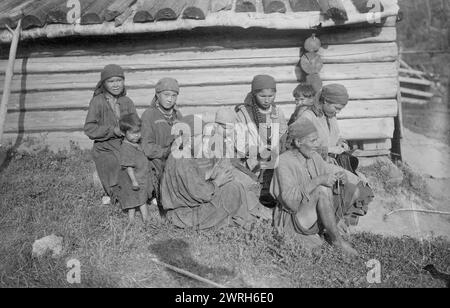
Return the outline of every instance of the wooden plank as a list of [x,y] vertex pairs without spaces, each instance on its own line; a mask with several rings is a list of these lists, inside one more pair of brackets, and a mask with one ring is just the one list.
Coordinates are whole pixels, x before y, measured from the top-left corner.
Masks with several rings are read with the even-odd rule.
[[183,12],[183,19],[188,19],[203,20],[205,19],[207,15],[209,10],[210,4],[208,0],[188,0],[186,4],[186,8]]
[[432,93],[427,92],[418,90],[401,87],[400,90],[402,94],[406,94],[420,97],[431,98],[435,95]]
[[358,150],[354,151],[353,155],[357,157],[375,157],[384,156],[388,156],[391,154],[391,150],[389,149],[384,149],[382,150],[376,150],[368,151]]
[[321,9],[316,0],[289,0],[291,7],[294,12],[299,12],[316,11],[320,11]]
[[264,13],[268,14],[273,13],[286,13],[287,10],[284,2],[280,0],[263,0],[263,5]]
[[382,42],[395,42],[397,38],[397,31],[395,27],[364,27],[366,28],[336,29],[328,29],[318,36],[324,45],[329,45],[346,44],[350,43],[354,44],[359,43]]
[[[106,64],[113,63],[119,64],[130,70],[161,69],[208,67],[223,67],[259,65],[286,65],[291,64],[296,65],[300,56],[300,48],[279,48],[275,50],[270,48],[254,49],[213,50],[209,52],[193,51],[186,51],[167,53],[137,54],[127,55],[111,55],[83,56],[79,57],[67,56],[55,58],[47,57],[27,58],[25,68],[23,59],[18,59],[14,69],[15,73],[65,72],[100,71]],[[398,55],[396,43],[386,43],[374,44],[365,44],[339,45],[327,46],[320,51],[324,64],[341,63],[382,62],[391,62],[396,60]],[[7,61],[0,59],[0,74],[5,70]],[[278,57],[272,57],[275,51]]]
[[382,44],[359,44],[337,45],[323,46],[318,53],[322,58],[325,63],[340,63],[344,62],[348,63],[355,62],[371,62],[392,61],[396,61],[398,58],[398,48],[396,43],[384,43]]
[[235,0],[210,0],[210,8],[211,12],[215,12],[231,10],[233,5],[233,1]]
[[430,81],[425,79],[421,79],[404,77],[401,76],[399,77],[400,83],[414,84],[417,85],[428,86],[432,86],[433,84],[434,83]]
[[236,2],[236,6],[235,11],[239,13],[240,12],[257,12],[257,9],[258,5],[256,0],[237,0]]
[[392,140],[390,139],[378,139],[374,140],[370,140],[362,141],[362,148],[360,148],[364,151],[368,151],[385,150],[390,150],[392,147]]
[[[174,78],[178,80],[182,85],[187,86],[223,85],[230,84],[249,84],[254,76],[263,73],[271,74],[279,83],[293,83],[297,82],[297,78],[294,65],[284,65],[282,66],[266,66],[246,67],[187,69],[163,70],[141,71],[134,71],[126,73],[126,84],[132,88],[138,88],[153,85],[163,76]],[[12,92],[27,91],[40,91],[74,89],[88,89],[93,87],[99,79],[99,72],[91,73],[92,72],[78,73],[44,74],[17,75],[13,77]],[[325,65],[321,72],[320,76],[323,81],[330,81],[366,79],[393,78],[397,77],[395,63],[386,62],[378,64],[369,63],[365,64],[331,64]],[[0,82],[2,82],[4,76],[0,76]]]
[[142,1],[138,1],[136,12],[133,18],[133,22],[136,23],[141,23],[152,22],[155,20],[155,16],[151,14],[150,10],[153,6],[153,1],[149,1],[140,0]]
[[124,24],[123,23],[133,14],[133,8],[131,7],[127,7],[124,12],[115,18],[114,24],[116,28],[120,26]]
[[402,103],[405,103],[419,105],[425,105],[429,103],[431,101],[428,99],[417,99],[406,97],[402,97],[401,100]]
[[105,13],[105,20],[107,21],[111,21],[113,20],[124,12],[138,0],[114,0],[112,4],[106,8]]
[[154,6],[150,10],[150,14],[155,17],[155,21],[170,20],[175,20],[179,17],[186,6],[186,0],[154,0]]
[[342,137],[347,140],[356,140],[379,139],[389,139],[393,138],[394,130],[394,118],[376,118],[372,119],[353,119],[339,120],[339,125]]
[[92,2],[82,11],[81,16],[81,22],[79,22],[83,25],[98,24],[102,24],[105,19],[105,13],[106,9],[111,3],[107,0],[97,0]]

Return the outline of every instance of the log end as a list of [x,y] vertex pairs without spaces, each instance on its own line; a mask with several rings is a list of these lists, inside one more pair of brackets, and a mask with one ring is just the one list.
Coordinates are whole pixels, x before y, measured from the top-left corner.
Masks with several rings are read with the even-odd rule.
[[346,12],[346,11],[336,8],[331,8],[324,14],[326,18],[329,18],[333,20],[336,24],[340,24],[343,23],[348,20],[348,16]]
[[95,24],[99,24],[103,23],[103,18],[97,14],[95,13],[87,13],[81,17],[81,22],[79,22],[83,25]]
[[[382,3],[379,0],[378,2],[380,3],[374,4],[376,3],[372,3],[369,5],[368,6],[369,0],[352,0],[352,2],[360,14],[361,13],[365,13],[374,12],[378,12],[376,11],[382,12],[384,11],[384,7]],[[379,7],[375,7],[378,5],[379,5]]]
[[196,7],[189,7],[185,9],[183,13],[183,19],[188,19],[203,20],[206,18],[205,13],[200,8]]
[[147,11],[138,11],[135,15],[133,19],[133,22],[136,23],[141,23],[154,22],[155,20],[155,18]]
[[271,1],[268,5],[264,5],[264,13],[268,14],[273,13],[286,13],[286,7],[283,1]]
[[37,16],[31,15],[26,15],[22,20],[22,29],[24,29],[24,30],[36,27],[43,27],[45,23],[45,20],[40,20]]
[[121,12],[114,10],[106,10],[105,13],[105,20],[108,22],[112,21],[121,14]]
[[236,4],[236,8],[235,11],[238,12],[255,12],[257,11],[255,6],[252,2],[243,0],[238,0]]
[[65,11],[59,10],[52,10],[54,11],[50,11],[47,16],[47,23],[57,23],[64,24],[68,23],[67,18],[67,14]]
[[155,20],[156,19],[157,21],[172,20],[176,20],[178,16],[177,15],[171,8],[163,8],[157,12]]
[[14,25],[13,21],[10,18],[6,17],[0,19],[0,29],[6,29],[7,27],[8,26],[12,28],[16,26]]
[[316,0],[290,0],[290,4],[293,11],[296,12],[319,11],[321,10]]

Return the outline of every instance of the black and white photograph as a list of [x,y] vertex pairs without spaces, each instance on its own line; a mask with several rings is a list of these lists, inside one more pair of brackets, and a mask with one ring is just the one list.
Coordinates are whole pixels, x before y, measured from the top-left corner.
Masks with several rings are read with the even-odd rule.
[[151,296],[168,304],[219,305],[225,303],[276,304],[300,296],[292,289],[321,288],[450,288],[450,0],[0,0],[0,288],[95,288],[162,289]]

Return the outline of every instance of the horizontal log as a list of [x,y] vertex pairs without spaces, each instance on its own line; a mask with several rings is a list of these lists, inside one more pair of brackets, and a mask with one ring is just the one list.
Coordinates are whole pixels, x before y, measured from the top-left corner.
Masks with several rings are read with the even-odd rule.
[[351,43],[355,44],[357,43],[388,42],[392,42],[396,41],[397,37],[397,29],[394,27],[367,27],[363,28],[335,29],[328,29],[321,34],[318,35],[323,44],[328,45],[346,44]]
[[[185,68],[218,67],[266,65],[279,65],[296,64],[300,57],[300,47],[294,48],[279,48],[218,50],[209,52],[189,51],[166,53],[156,53],[148,54],[83,56],[77,57],[69,56],[54,58],[49,57],[39,58],[17,59],[14,68],[14,73],[37,73],[66,72],[100,71],[106,65],[112,63],[118,64],[129,70],[162,69]],[[336,63],[390,62],[394,61],[398,58],[397,43],[381,43],[379,44],[367,44],[333,45],[320,50],[320,54],[325,64]],[[0,59],[0,74],[5,71],[8,61]],[[275,51],[278,57],[272,56]]]
[[417,85],[428,86],[432,86],[433,84],[434,83],[430,81],[425,79],[412,78],[406,77],[399,77],[400,83],[414,84]]
[[[169,32],[164,34],[150,33],[143,35],[131,35],[114,37],[114,49],[111,48],[111,38],[99,37],[92,39],[81,37],[75,37],[63,44],[49,44],[44,41],[22,42],[17,58],[57,57],[80,56],[111,56],[121,54],[126,55],[144,53],[173,53],[179,51],[203,52],[207,50],[212,52],[227,49],[258,49],[281,48],[299,48],[304,40],[311,36],[312,31],[285,30],[263,29],[255,28],[251,29],[229,28],[225,31],[216,28],[208,29],[192,29],[188,34],[181,36],[176,33]],[[335,41],[328,42],[325,34],[331,31],[329,38],[337,36],[345,30],[341,28],[331,28],[321,30],[321,40],[324,45],[336,45]],[[352,44],[352,37],[343,34],[338,45]],[[364,43],[378,43],[383,41],[375,37],[372,42],[369,37]],[[374,50],[387,48],[383,45],[374,46]],[[0,59],[6,59],[6,57],[0,54]],[[393,42],[390,37],[385,42]]]
[[[25,93],[13,93],[10,98],[9,107],[10,111],[27,110],[46,110],[63,109],[67,108],[74,109],[87,108],[92,96],[92,89],[76,91],[72,90],[64,91]],[[214,86],[202,87],[182,87],[180,91],[179,104],[184,105],[198,106],[205,105],[235,105],[240,103],[244,100],[245,96],[250,90],[250,84],[243,85]],[[374,80],[344,81],[339,82],[347,87],[351,100],[375,100],[396,99],[398,88],[395,78]],[[137,106],[145,107],[149,104],[154,94],[154,90],[149,88],[141,89],[128,89],[128,95],[134,101]],[[293,98],[291,93],[298,83],[278,83],[277,101],[282,102],[291,102]],[[386,112],[390,113],[393,107],[393,103],[384,103],[373,101],[384,106],[390,105]]]
[[[13,133],[7,133],[3,135],[2,145],[11,146],[19,142],[18,150],[35,150],[40,146],[48,146],[50,150],[55,152],[65,150],[70,150],[72,145],[73,144],[77,145],[82,149],[91,149],[93,143],[82,131],[78,131],[74,132],[56,132],[34,133],[19,134]],[[357,154],[360,157],[367,157],[385,155],[389,155],[390,153],[391,146],[386,148],[359,150],[353,154]],[[386,139],[386,145],[391,143],[391,139]],[[364,143],[369,143],[372,141],[368,140]]]
[[353,152],[353,155],[357,157],[374,157],[385,156],[389,156],[391,153],[390,149],[383,149],[381,150],[366,150],[368,151],[361,150],[357,150]]
[[[7,115],[5,127],[5,132],[10,133],[16,133],[20,131],[27,133],[49,132],[72,131],[82,131],[87,111],[73,110],[71,111],[37,112],[28,112],[21,116],[17,113],[11,113]],[[360,140],[373,139],[392,138],[394,130],[394,118],[368,118],[366,119],[346,119],[338,120],[342,137],[348,140]],[[193,114],[201,114],[204,121],[209,122],[214,121],[215,114],[219,107],[208,106],[203,108],[186,106],[179,109],[184,115]],[[280,106],[285,113],[292,109],[288,106]],[[138,109],[138,114],[141,116],[145,109]]]
[[386,150],[388,150],[392,148],[392,140],[390,139],[382,139],[378,140],[371,140],[361,141],[361,150],[366,151]]
[[419,105],[425,105],[429,103],[431,101],[428,99],[417,99],[406,97],[402,97],[401,100],[402,103],[405,103]]
[[402,94],[406,94],[415,96],[429,98],[431,98],[435,95],[432,93],[423,91],[412,89],[401,87],[400,90]]
[[[126,74],[126,85],[132,88],[139,88],[153,86],[162,76],[176,78],[183,86],[190,86],[236,84],[246,84],[251,82],[253,76],[263,73],[270,73],[279,83],[295,83],[297,79],[294,65],[286,65],[282,66],[261,66],[236,68],[190,69],[139,71],[130,72]],[[29,91],[42,91],[70,89],[89,89],[96,85],[100,77],[98,72],[93,73],[51,74],[41,74],[19,75],[14,76],[11,88],[12,92]],[[320,74],[322,81],[333,81],[346,80],[390,78],[397,77],[395,61],[376,64],[372,63],[362,64],[333,64],[325,65]],[[4,77],[0,75],[0,82],[3,82]]]

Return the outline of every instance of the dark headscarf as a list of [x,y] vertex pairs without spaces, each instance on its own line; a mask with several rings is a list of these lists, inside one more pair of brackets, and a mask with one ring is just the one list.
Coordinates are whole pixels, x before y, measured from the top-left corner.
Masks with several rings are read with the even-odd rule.
[[[247,110],[251,111],[251,113],[258,128],[261,122],[265,122],[265,117],[260,116],[258,109],[255,96],[257,92],[266,89],[272,89],[276,91],[276,81],[272,76],[268,75],[258,75],[253,78],[251,88],[251,92],[247,94],[247,95],[244,101],[244,105],[246,106]],[[278,111],[275,104],[273,103],[271,117],[278,117]]]
[[[119,66],[114,64],[110,64],[110,65],[105,66],[101,73],[100,80],[97,85],[94,91],[94,97],[98,95],[106,92],[106,90],[104,87],[104,82],[108,79],[114,77],[120,77],[124,79],[125,79],[124,71],[122,67]],[[126,95],[126,91],[124,87],[124,91],[119,95],[119,97],[124,96]]]
[[349,95],[347,90],[344,85],[338,84],[330,84],[325,86],[324,86],[321,92],[321,98],[332,104],[347,105],[349,99]]

